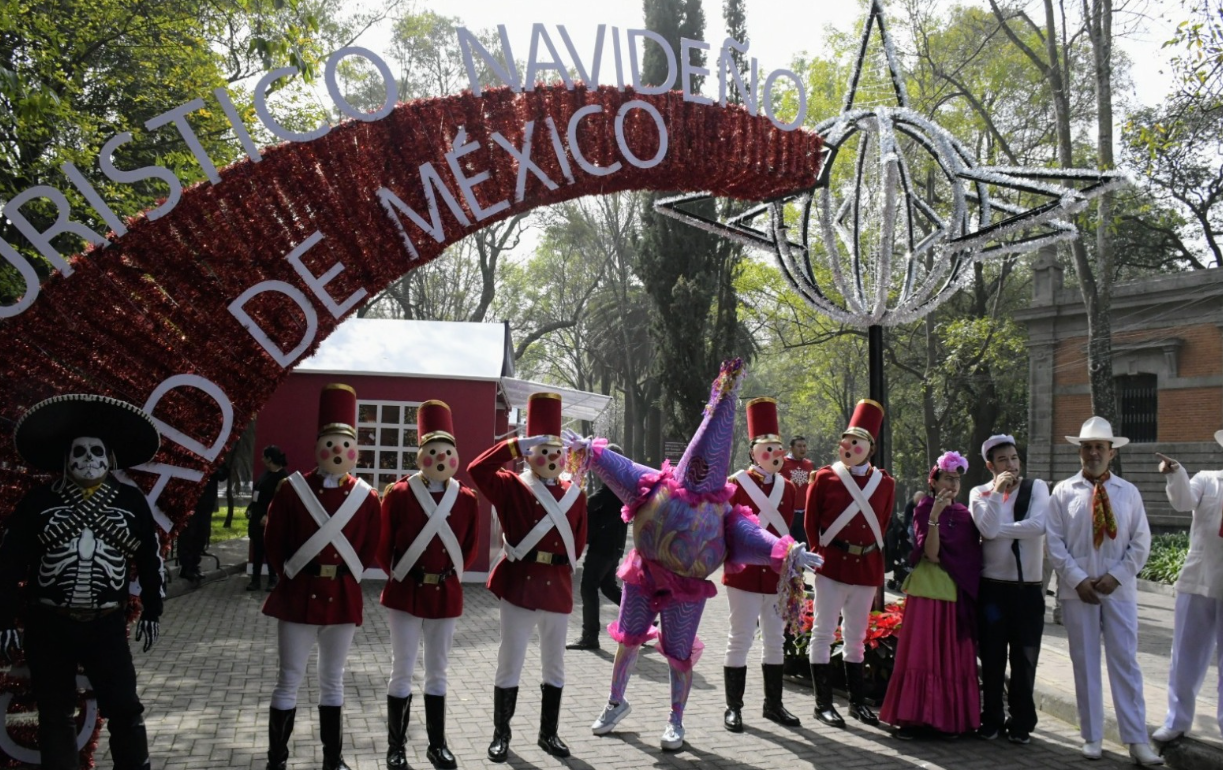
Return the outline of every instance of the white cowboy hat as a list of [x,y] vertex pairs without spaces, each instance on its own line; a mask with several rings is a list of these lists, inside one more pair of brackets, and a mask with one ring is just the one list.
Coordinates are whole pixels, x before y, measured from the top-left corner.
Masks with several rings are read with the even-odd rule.
[[1223,430],[1218,430],[1220,431],[1215,432],[1214,437],[1217,442],[1221,445],[1223,445]]
[[1111,425],[1107,420],[1097,416],[1092,416],[1082,425],[1079,436],[1065,436],[1066,440],[1073,444],[1078,445],[1083,441],[1096,440],[1109,442],[1114,449],[1122,447],[1129,443],[1129,439],[1121,436],[1114,436]]

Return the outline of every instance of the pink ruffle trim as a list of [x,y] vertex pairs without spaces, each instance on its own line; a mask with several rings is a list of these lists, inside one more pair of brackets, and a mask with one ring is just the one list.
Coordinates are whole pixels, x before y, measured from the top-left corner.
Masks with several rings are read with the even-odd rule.
[[729,482],[719,491],[704,493],[694,492],[682,486],[680,481],[676,479],[669,460],[666,460],[658,473],[645,474],[640,480],[635,499],[622,509],[622,519],[626,522],[631,522],[637,510],[645,503],[660,484],[665,485],[673,498],[693,507],[704,503],[715,504],[725,504],[734,494],[735,485]]
[[666,644],[661,632],[659,632],[658,637],[659,641],[656,647],[657,651],[668,661],[671,667],[677,670],[686,672],[691,670],[699,660],[705,648],[705,646],[698,636],[694,636],[691,652],[688,660],[679,660],[667,654],[666,649]]
[[644,644],[659,637],[659,631],[657,627],[651,626],[645,633],[639,634],[630,634],[620,631],[618,620],[611,623],[606,627],[612,639],[619,643],[629,646],[639,646]]
[[646,559],[634,548],[629,553],[617,571],[617,576],[627,583],[640,586],[650,598],[651,609],[656,612],[675,602],[691,602],[710,598],[716,595],[717,591],[715,584],[706,579],[681,576],[652,561]]

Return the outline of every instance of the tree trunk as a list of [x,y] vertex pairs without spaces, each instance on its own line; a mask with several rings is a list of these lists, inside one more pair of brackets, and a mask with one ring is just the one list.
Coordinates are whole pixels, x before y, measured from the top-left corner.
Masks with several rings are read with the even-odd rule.
[[[1096,301],[1089,323],[1089,367],[1093,413],[1110,421],[1119,430],[1112,366],[1111,335],[1111,306],[1114,269],[1114,254],[1111,234],[1113,195],[1105,192],[1098,200],[1097,259],[1098,263]],[[1112,42],[1111,35],[1111,0],[1092,0],[1091,15],[1088,25],[1093,52],[1096,88],[1099,168],[1105,170],[1114,169],[1113,124],[1111,77]]]

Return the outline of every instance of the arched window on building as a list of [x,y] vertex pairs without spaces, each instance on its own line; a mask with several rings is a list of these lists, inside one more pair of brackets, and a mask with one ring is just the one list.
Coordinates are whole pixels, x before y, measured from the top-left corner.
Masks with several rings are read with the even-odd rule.
[[1153,443],[1158,441],[1158,392],[1157,375],[1142,373],[1114,377],[1121,425],[1118,433],[1136,443]]

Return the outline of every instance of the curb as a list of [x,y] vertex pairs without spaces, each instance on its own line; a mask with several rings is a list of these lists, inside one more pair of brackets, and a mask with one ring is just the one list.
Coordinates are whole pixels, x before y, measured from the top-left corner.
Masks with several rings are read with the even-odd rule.
[[[1190,736],[1184,736],[1164,745],[1152,741],[1152,745],[1165,760],[1166,766],[1178,770],[1217,770],[1223,766],[1223,747],[1199,741]],[[1038,711],[1074,726],[1079,725],[1077,702],[1062,692],[1043,687],[1038,682],[1034,692],[1034,700]],[[1108,741],[1124,746],[1121,742],[1117,720],[1113,712],[1105,708],[1104,736]]]
[[1176,597],[1176,591],[1173,585],[1169,585],[1152,581],[1137,579],[1137,587],[1140,591],[1172,597]]

